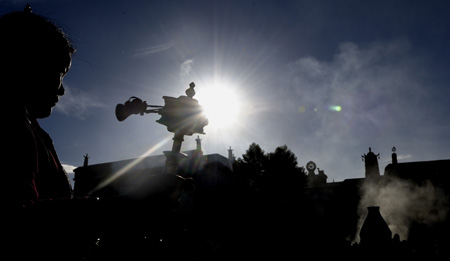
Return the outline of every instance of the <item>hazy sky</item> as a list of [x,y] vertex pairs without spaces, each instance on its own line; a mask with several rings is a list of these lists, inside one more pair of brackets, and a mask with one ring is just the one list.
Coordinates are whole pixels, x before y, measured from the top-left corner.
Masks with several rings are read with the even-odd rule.
[[[115,0],[103,1],[82,0],[0,1],[0,14],[20,10],[29,2],[34,12],[50,18],[64,29],[77,48],[70,71],[64,80],[66,91],[50,118],[41,120],[41,124],[52,136],[61,161],[68,166],[81,166],[87,152],[91,164],[108,162],[158,154],[171,149],[173,134],[155,121],[161,117],[157,114],[133,115],[121,123],[114,116],[115,104],[123,103],[133,95],[153,105],[165,105],[162,96],[182,96],[190,82],[196,82],[196,97],[202,105],[211,102],[227,109],[231,119],[212,117],[201,138],[204,154],[217,153],[227,156],[227,149],[231,146],[236,157],[241,157],[252,142],[258,143],[265,152],[273,152],[277,146],[286,145],[296,154],[300,167],[312,160],[326,173],[329,182],[364,177],[364,164],[360,157],[370,149],[380,155],[380,173],[390,161],[392,147],[396,146],[399,162],[450,159],[450,1],[338,1],[283,1],[238,0],[234,1],[173,1]],[[182,150],[195,149],[195,135],[185,137]]]

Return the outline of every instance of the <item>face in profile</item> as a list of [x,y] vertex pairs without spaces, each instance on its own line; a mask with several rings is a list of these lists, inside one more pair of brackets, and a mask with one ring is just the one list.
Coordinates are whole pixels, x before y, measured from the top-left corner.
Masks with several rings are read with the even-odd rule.
[[44,118],[49,116],[59,99],[65,92],[62,82],[71,65],[71,55],[76,51],[62,30],[45,18],[29,12],[13,12],[0,17],[0,34],[1,38],[0,45],[0,78],[3,86],[9,86],[4,91],[4,96],[8,98],[4,105],[12,112],[22,112],[25,108],[30,116],[34,118]]
[[53,107],[56,105],[60,98],[65,92],[63,85],[63,79],[70,69],[71,63],[70,54],[67,54],[67,58],[61,59],[66,61],[65,63],[59,62],[51,59],[46,62],[42,62],[41,67],[36,69],[31,72],[27,85],[27,87],[30,91],[27,99],[26,106],[28,113],[37,118],[45,118],[51,115]]

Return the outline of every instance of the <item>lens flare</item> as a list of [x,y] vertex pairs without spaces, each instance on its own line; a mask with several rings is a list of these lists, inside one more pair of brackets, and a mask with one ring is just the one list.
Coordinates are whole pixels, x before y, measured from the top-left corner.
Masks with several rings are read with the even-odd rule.
[[329,106],[329,108],[331,111],[335,111],[340,112],[342,108],[340,107],[342,106],[336,105],[331,105],[333,106]]

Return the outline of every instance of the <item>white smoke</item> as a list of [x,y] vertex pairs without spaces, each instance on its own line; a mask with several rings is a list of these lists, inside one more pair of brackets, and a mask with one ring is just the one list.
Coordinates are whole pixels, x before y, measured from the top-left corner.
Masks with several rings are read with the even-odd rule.
[[361,188],[361,198],[358,210],[359,219],[357,232],[354,241],[359,242],[359,231],[365,219],[365,215],[369,206],[379,206],[381,215],[385,220],[392,232],[392,235],[398,234],[401,240],[408,240],[410,225],[414,222],[422,224],[431,225],[445,220],[448,212],[448,203],[443,191],[435,186],[429,181],[424,182],[421,184],[417,184],[412,181],[389,176],[384,176],[377,179],[366,179]]

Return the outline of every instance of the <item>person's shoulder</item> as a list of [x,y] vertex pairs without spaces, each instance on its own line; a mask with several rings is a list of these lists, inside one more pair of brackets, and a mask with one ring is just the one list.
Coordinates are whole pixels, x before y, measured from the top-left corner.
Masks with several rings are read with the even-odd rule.
[[[22,128],[30,125],[30,122],[27,117],[25,113],[19,112],[13,110],[9,112],[5,113],[0,113],[0,117],[3,124],[2,125],[6,128],[15,128],[19,127]],[[0,109],[0,111],[4,112],[5,111]]]
[[2,123],[2,136],[6,139],[7,143],[18,142],[24,142],[28,141],[27,137],[31,139],[33,135],[32,133],[32,129],[30,121],[27,118],[25,114],[12,113],[4,116],[0,115]]

